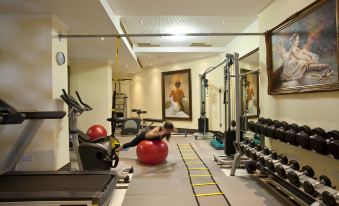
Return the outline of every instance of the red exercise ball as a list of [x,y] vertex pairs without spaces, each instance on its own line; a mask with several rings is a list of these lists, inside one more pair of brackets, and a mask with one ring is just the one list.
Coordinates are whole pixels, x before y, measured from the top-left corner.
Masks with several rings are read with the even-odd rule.
[[139,143],[136,150],[138,159],[142,164],[151,165],[159,164],[166,160],[168,153],[168,147],[165,141],[161,140],[143,140],[143,141]]
[[87,134],[90,138],[92,140],[102,137],[103,137],[107,136],[107,132],[105,128],[103,126],[99,125],[95,125],[91,126],[87,131]]

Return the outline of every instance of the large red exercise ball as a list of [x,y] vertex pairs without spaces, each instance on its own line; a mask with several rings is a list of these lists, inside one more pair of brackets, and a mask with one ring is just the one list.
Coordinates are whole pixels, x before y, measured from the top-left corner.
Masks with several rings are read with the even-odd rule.
[[139,143],[136,150],[138,159],[142,164],[151,165],[159,164],[165,161],[168,155],[168,147],[165,141],[161,140],[143,140],[143,141]]
[[90,138],[92,140],[102,137],[107,136],[107,132],[105,128],[103,126],[99,125],[95,125],[91,126],[87,131],[87,134]]

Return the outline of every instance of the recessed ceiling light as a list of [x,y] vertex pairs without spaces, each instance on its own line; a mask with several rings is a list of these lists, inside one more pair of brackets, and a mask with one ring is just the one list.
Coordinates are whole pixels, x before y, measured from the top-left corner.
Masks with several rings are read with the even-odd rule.
[[126,65],[126,69],[127,68],[130,66]]
[[202,58],[201,54],[199,57],[200,58]]
[[144,20],[140,20],[140,23],[143,24],[144,24]]
[[101,40],[104,40],[104,37],[101,37]]
[[210,42],[208,39],[207,43],[209,44]]
[[224,19],[222,22],[222,24],[225,24],[226,23]]
[[151,58],[151,56],[148,56],[148,58]]

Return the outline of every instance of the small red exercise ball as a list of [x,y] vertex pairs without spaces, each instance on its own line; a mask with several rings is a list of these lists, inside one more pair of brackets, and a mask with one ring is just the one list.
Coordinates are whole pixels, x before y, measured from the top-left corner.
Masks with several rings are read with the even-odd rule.
[[138,159],[142,164],[151,165],[159,164],[166,160],[166,159],[168,155],[168,147],[165,141],[161,140],[143,140],[143,141],[139,143],[136,150]]
[[107,136],[107,132],[105,128],[103,126],[99,125],[95,125],[91,126],[87,131],[87,134],[91,139],[92,140],[102,137]]

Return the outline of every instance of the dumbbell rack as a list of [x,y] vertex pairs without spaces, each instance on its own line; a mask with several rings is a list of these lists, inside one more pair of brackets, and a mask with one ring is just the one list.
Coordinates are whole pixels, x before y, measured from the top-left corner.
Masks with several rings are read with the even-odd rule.
[[[314,173],[312,169],[308,166],[303,167],[303,172],[299,172],[299,165],[296,169],[292,165],[288,165],[288,161],[286,156],[280,156],[280,158],[274,157],[272,151],[268,152],[267,148],[262,149],[260,145],[255,147],[254,143],[247,139],[238,145],[241,153],[245,154],[247,156],[252,159],[252,164],[247,165],[247,169],[250,173],[256,171],[254,170],[259,169],[261,173],[267,175],[270,179],[270,183],[278,188],[282,191],[289,196],[292,196],[294,201],[301,205],[313,205],[311,204],[320,205],[338,205],[339,201],[337,199],[338,191],[334,189],[330,186],[330,182],[328,186],[324,183],[320,183],[316,181],[313,177]],[[314,190],[312,194],[307,193],[305,190],[306,181],[310,185],[314,185]],[[279,165],[283,167],[287,174],[285,178],[276,170]],[[273,168],[268,164],[270,161],[274,163]],[[297,177],[297,181],[296,182],[295,175],[291,175],[296,173]],[[289,177],[286,179],[287,175]]]

